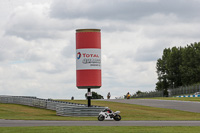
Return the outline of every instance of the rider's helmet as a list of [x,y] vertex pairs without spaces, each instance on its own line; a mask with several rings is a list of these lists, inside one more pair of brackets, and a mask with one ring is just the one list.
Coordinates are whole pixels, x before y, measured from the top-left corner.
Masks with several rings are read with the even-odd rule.
[[112,113],[112,110],[108,108],[107,108],[102,112],[105,112]]

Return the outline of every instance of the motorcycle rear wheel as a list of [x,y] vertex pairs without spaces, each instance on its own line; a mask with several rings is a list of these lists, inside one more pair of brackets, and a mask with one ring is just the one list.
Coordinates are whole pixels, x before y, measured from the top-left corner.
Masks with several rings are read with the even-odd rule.
[[99,121],[103,121],[105,118],[105,116],[101,115],[99,115],[98,118]]
[[115,121],[120,121],[121,120],[121,116],[120,115],[116,115],[114,118]]

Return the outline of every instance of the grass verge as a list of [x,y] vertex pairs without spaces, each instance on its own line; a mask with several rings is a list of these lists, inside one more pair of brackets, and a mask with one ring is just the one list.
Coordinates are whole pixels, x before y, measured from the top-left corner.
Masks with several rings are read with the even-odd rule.
[[50,126],[52,127],[0,127],[1,133],[14,133],[12,132],[19,133],[34,133],[38,132],[43,133],[95,133],[102,133],[106,132],[113,133],[120,133],[124,132],[129,133],[162,133],[160,132],[165,133],[199,133],[200,127],[138,127],[128,126],[118,127],[120,126],[112,127],[108,127],[90,126],[80,126],[62,127],[54,127]]
[[93,117],[66,117],[58,116],[56,115],[56,111],[49,110],[43,109],[32,107],[22,105],[10,104],[0,104],[0,119],[8,119],[25,120],[97,120]]
[[[122,116],[122,120],[200,120],[200,113],[195,113],[189,112],[170,109],[157,108],[138,105],[120,103],[110,102],[104,101],[92,100],[92,105],[94,105],[105,106],[110,108],[114,111],[118,111],[117,110],[121,111],[120,115]],[[0,119],[9,119],[30,120],[83,120],[81,121],[88,120],[97,120],[97,117],[68,117],[56,116],[56,112],[54,111],[25,106],[21,105],[9,104],[0,104]],[[85,104],[88,102],[85,100],[72,100],[74,101],[69,101],[72,102]]]
[[[152,107],[145,106],[139,105],[129,104],[112,102],[96,100],[92,100],[92,105],[105,106],[110,108],[114,111],[118,111],[117,110],[121,111],[120,115],[121,115],[123,120],[200,120],[200,113],[197,113],[182,111],[172,109],[168,109]],[[77,103],[86,104],[87,102],[87,100],[72,100],[74,101],[68,100],[62,100],[65,101]]]

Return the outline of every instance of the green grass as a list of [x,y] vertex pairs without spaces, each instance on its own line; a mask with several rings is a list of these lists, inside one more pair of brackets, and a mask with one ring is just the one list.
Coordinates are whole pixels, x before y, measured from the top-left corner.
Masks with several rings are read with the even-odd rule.
[[0,127],[0,129],[1,133],[34,133],[38,132],[43,133],[102,133],[106,132],[107,133],[120,133],[124,132],[129,133],[167,133],[199,133],[200,127],[138,127],[128,126],[118,127],[120,126],[108,127],[90,126],[79,126],[61,127],[54,127],[50,126],[52,127]]
[[[110,108],[114,111],[118,111],[117,110],[121,111],[120,115],[122,116],[122,120],[200,120],[200,113],[195,113],[171,109],[167,109],[137,105],[120,103],[96,100],[92,100],[92,105],[96,105],[109,107]],[[88,120],[97,120],[97,117],[70,117],[56,116],[56,111],[54,111],[43,109],[25,106],[21,105],[9,104],[0,104],[0,119],[14,119],[35,120],[83,120],[81,121]],[[69,102],[73,102],[85,104],[87,103],[87,100],[75,100],[71,101]]]
[[49,110],[43,109],[32,107],[22,105],[10,104],[0,104],[0,119],[10,119],[27,120],[97,120],[93,117],[66,117],[58,116],[56,115],[56,111]]
[[[121,115],[123,120],[200,120],[200,113],[195,113],[183,111],[176,110],[172,109],[168,109],[152,107],[144,106],[140,105],[128,104],[112,102],[95,100],[92,100],[92,105],[96,105],[109,107],[110,108],[114,111],[118,111],[117,110],[121,111],[120,115]],[[78,100],[70,101],[72,100],[67,100],[68,102],[72,102],[85,104],[88,102],[85,100]]]
[[[115,133],[119,133],[123,132],[130,133],[134,132],[135,133],[161,133],[159,132],[166,133],[198,133],[200,130],[200,126],[196,127],[183,126],[169,127],[152,127],[130,126],[116,126],[112,127],[86,126],[63,126],[59,127],[55,126],[49,126],[45,127],[0,127],[1,133],[34,133],[38,132],[43,133],[85,133],[102,133],[106,132]],[[188,112],[169,109],[165,109],[135,105],[119,103],[92,100],[92,105],[106,106],[110,107],[113,111],[120,110],[121,112],[122,120],[200,120],[200,113],[192,113]],[[25,106],[21,105],[9,104],[0,104],[0,119],[13,119],[36,120],[97,120],[97,117],[66,117],[56,116],[56,112],[54,111]],[[75,100],[71,102],[87,104],[87,100]],[[165,100],[167,99],[162,99]]]
[[173,100],[186,101],[199,102],[200,102],[200,97],[157,97],[153,98],[137,98],[140,99],[152,99],[165,100]]

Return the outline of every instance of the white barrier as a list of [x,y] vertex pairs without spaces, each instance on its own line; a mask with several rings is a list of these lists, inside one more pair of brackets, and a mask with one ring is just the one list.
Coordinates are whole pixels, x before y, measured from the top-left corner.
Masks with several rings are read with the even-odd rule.
[[200,95],[183,95],[181,96],[175,96],[178,97],[200,97]]
[[83,104],[79,104],[67,102],[53,100],[47,99],[42,99],[34,97],[20,96],[9,96],[4,95],[0,96],[0,103],[4,103],[17,104],[30,106],[34,107],[47,109],[56,111],[56,114],[60,116],[98,116],[99,112],[100,112],[106,108],[107,107],[95,106],[87,107],[87,105]]

